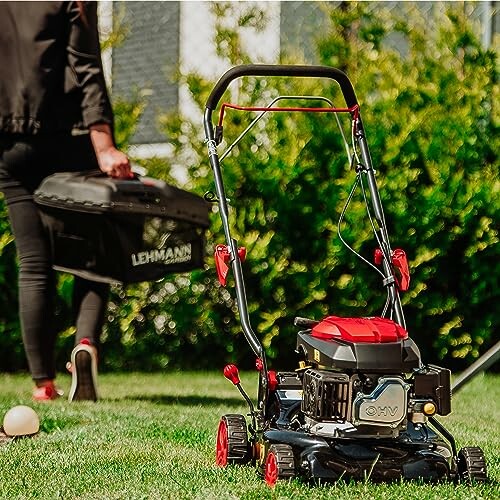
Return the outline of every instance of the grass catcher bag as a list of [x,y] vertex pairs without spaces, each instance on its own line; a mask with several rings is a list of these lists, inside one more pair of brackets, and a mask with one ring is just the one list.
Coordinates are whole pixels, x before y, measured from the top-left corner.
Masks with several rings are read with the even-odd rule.
[[131,180],[113,179],[97,171],[57,173],[46,178],[35,193],[35,200],[41,211],[43,223],[49,234],[54,268],[95,281],[129,283],[158,280],[170,273],[179,273],[202,267],[204,262],[205,244],[205,230],[209,224],[208,216],[209,206],[203,198],[149,177],[142,177]]

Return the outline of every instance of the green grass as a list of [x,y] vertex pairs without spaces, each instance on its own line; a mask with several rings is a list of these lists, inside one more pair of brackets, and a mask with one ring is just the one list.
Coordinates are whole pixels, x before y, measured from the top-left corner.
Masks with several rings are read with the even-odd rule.
[[[214,440],[219,417],[225,413],[245,413],[246,409],[237,390],[218,373],[191,373],[135,374],[107,374],[100,377],[101,402],[70,404],[64,399],[49,403],[35,404],[30,401],[31,384],[28,375],[0,375],[0,415],[16,404],[28,404],[37,411],[41,419],[41,432],[36,437],[16,440],[0,446],[0,498],[129,499],[361,499],[500,499],[500,376],[478,376],[453,398],[453,414],[440,420],[455,434],[458,446],[480,445],[487,457],[491,481],[487,484],[470,486],[450,484],[429,485],[413,482],[374,485],[369,482],[347,483],[312,487],[297,480],[278,484],[275,489],[269,489],[251,466],[236,466],[220,469],[214,465]],[[245,373],[242,377],[245,386],[253,395],[257,375]],[[69,377],[60,377],[60,385],[67,390],[69,386]]]

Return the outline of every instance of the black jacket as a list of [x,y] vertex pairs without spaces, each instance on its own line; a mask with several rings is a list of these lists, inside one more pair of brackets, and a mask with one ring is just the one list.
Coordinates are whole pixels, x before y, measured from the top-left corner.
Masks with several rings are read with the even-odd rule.
[[112,112],[103,74],[97,26],[97,2],[84,2],[84,14],[82,18],[77,2],[14,2],[0,1],[0,133],[36,134],[42,132],[67,131],[76,128],[86,128],[95,123],[112,123]]

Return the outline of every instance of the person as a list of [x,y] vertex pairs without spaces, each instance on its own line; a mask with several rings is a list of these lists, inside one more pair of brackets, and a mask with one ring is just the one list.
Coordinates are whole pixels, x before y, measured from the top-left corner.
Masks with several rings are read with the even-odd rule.
[[[78,171],[99,169],[111,177],[126,178],[133,176],[127,156],[116,148],[113,136],[113,116],[103,74],[98,31],[96,2],[12,2],[2,1],[0,6],[0,190],[4,197],[19,260],[19,311],[23,342],[30,372],[35,384],[33,398],[39,401],[56,399],[60,393],[56,386],[54,313],[55,281],[48,241],[37,207],[33,199],[33,193],[45,177],[59,171]],[[73,303],[76,319],[75,347],[71,355],[72,381],[69,400],[96,400],[97,353],[108,300],[108,285],[74,277]]]

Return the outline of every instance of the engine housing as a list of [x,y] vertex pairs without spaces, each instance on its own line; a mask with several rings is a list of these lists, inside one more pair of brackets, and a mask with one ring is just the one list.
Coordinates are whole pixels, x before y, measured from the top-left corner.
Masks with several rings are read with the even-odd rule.
[[351,374],[308,368],[303,375],[301,410],[304,416],[305,424],[310,433],[326,436],[346,436],[356,434],[356,436],[396,436],[407,428],[408,419],[415,423],[423,423],[430,414],[423,414],[426,403],[434,405],[435,411],[439,414],[447,414],[450,408],[449,371],[433,366],[416,372],[407,378],[399,374]]

